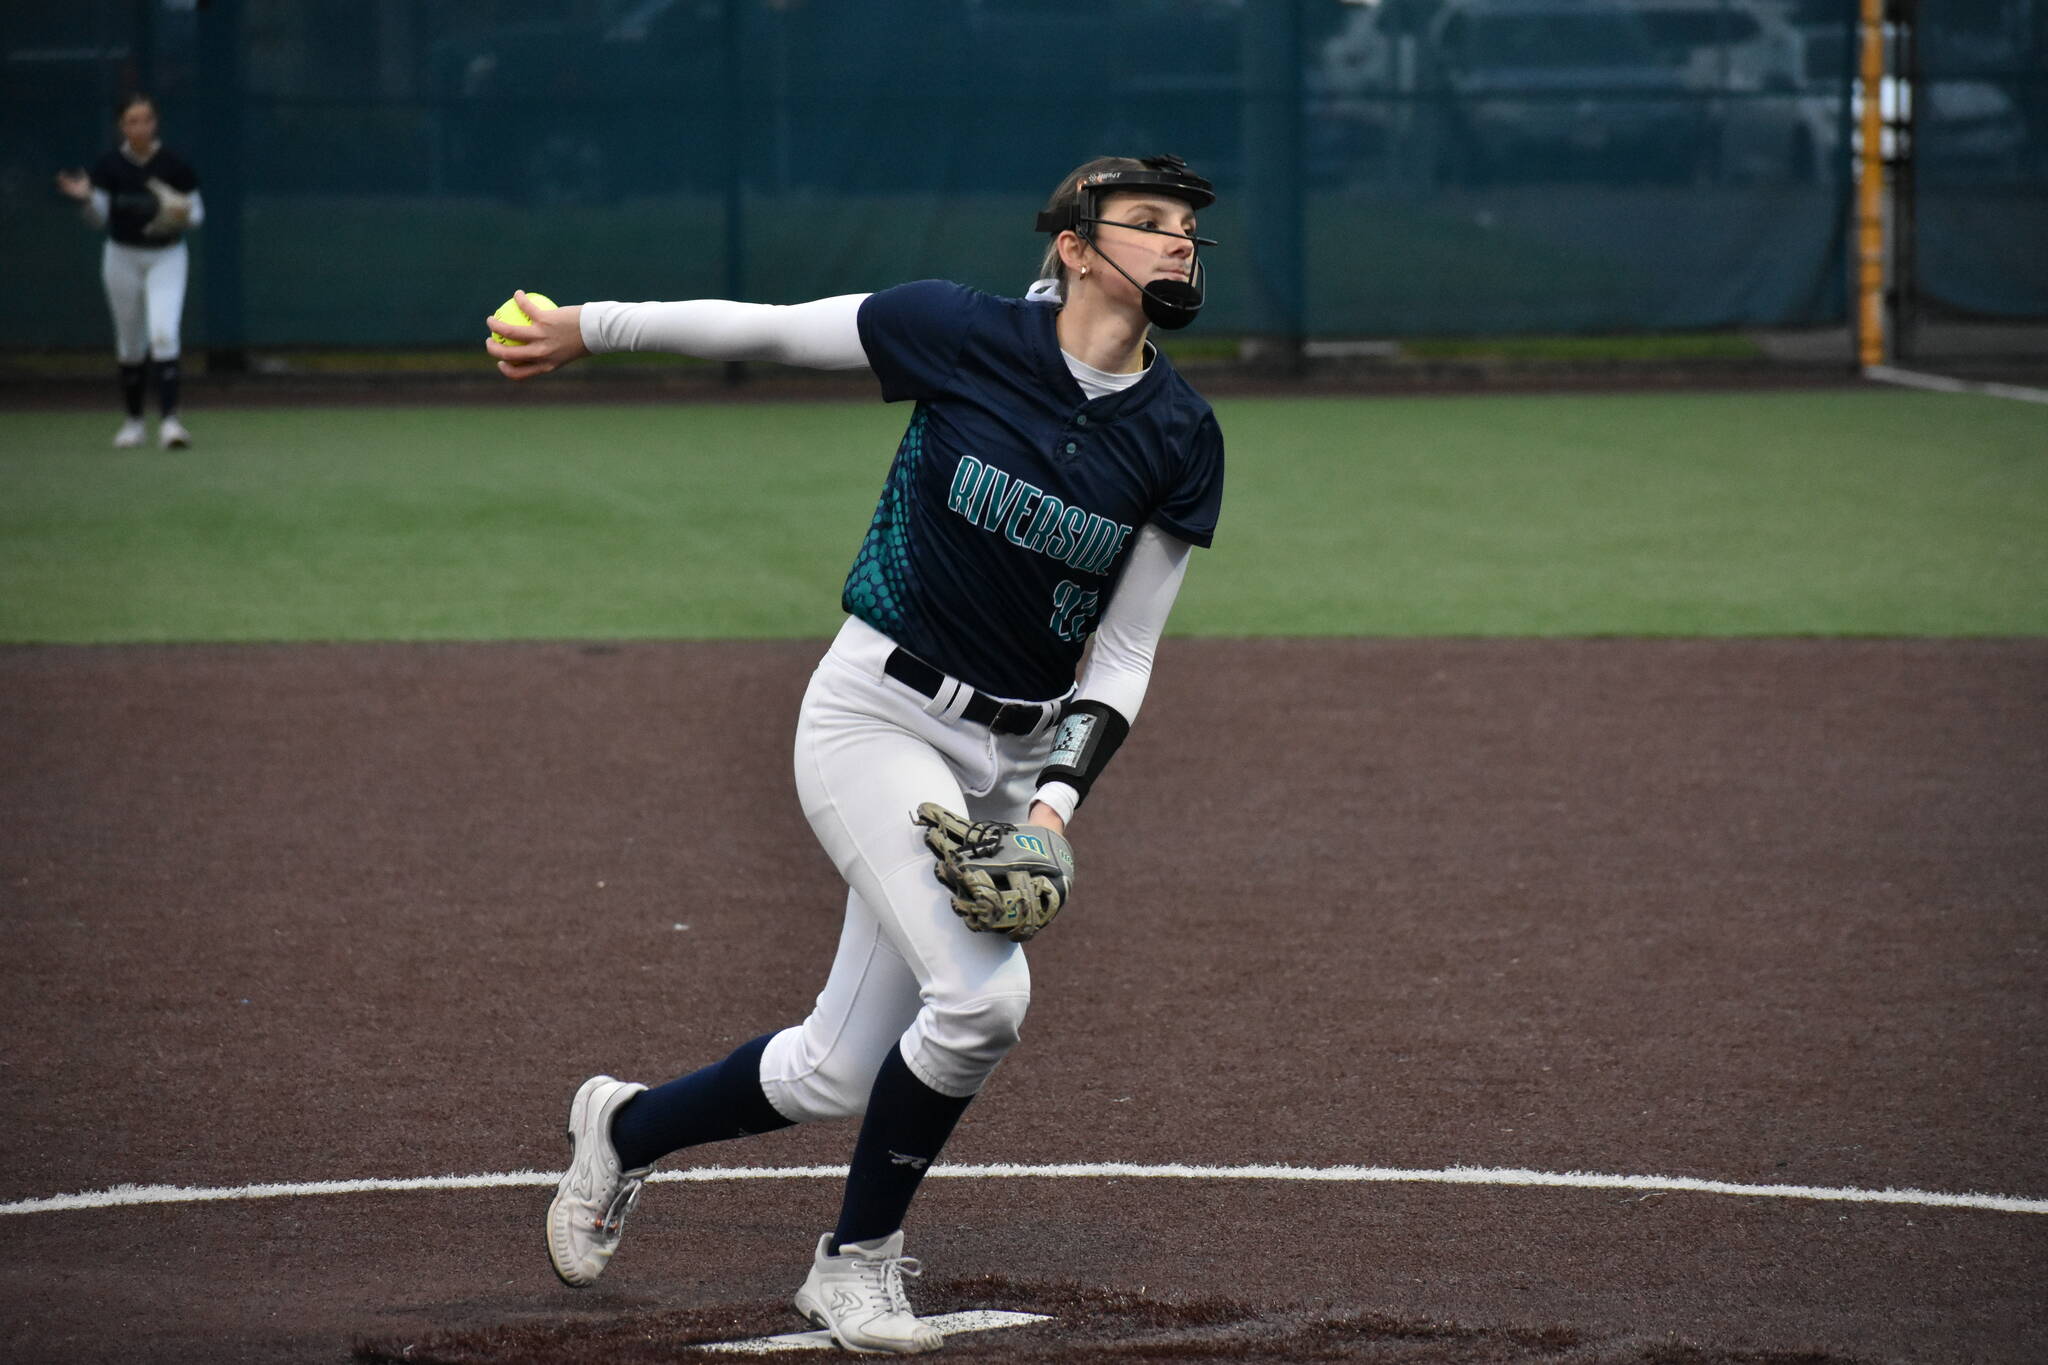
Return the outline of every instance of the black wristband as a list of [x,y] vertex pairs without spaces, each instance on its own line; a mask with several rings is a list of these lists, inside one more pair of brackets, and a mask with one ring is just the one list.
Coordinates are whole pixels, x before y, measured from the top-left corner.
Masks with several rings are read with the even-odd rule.
[[1092,700],[1078,700],[1067,704],[1056,729],[1052,757],[1037,779],[1040,787],[1050,782],[1063,782],[1073,787],[1084,802],[1094,780],[1102,773],[1130,731],[1130,722],[1108,704]]

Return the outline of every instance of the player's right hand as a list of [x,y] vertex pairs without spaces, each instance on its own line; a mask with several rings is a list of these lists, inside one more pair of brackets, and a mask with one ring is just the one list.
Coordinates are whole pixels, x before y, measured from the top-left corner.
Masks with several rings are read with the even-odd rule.
[[82,171],[77,170],[59,171],[56,177],[57,188],[68,197],[82,201],[91,197],[91,184],[89,176]]
[[[590,354],[582,339],[579,305],[537,310],[527,305],[525,290],[514,290],[514,300],[533,321],[523,326],[487,317],[485,351],[495,359],[502,374],[513,380],[523,380],[550,372]],[[524,344],[510,346],[488,339],[490,332]]]

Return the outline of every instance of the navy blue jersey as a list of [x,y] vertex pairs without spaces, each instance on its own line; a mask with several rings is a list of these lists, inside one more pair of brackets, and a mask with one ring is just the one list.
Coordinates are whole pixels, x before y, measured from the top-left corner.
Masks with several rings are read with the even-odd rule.
[[859,336],[887,400],[917,403],[888,475],[876,513],[843,590],[842,606],[921,658],[985,692],[1011,698],[1048,700],[1070,689],[1082,649],[1114,588],[1133,536],[1147,522],[1198,546],[1210,545],[1220,511],[1224,444],[1210,407],[1156,351],[1144,376],[1127,390],[1090,400],[1063,361],[1055,329],[1057,305],[990,296],[955,284],[927,280],[875,293],[858,310]]
[[119,147],[106,152],[90,170],[91,185],[109,194],[108,233],[113,240],[127,245],[161,247],[179,240],[180,233],[159,237],[146,236],[142,229],[156,216],[160,206],[155,194],[147,187],[149,179],[159,179],[180,193],[188,194],[200,187],[197,172],[176,154],[160,146],[146,163],[137,166]]

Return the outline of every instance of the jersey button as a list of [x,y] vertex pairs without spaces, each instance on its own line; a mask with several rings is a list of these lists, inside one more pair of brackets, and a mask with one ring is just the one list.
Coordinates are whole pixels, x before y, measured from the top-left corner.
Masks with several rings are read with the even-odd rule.
[[1066,454],[1073,454],[1077,452],[1077,443],[1070,441],[1065,443],[1064,450]]
[[1088,424],[1088,417],[1084,412],[1076,416],[1075,421],[1076,425],[1084,427]]

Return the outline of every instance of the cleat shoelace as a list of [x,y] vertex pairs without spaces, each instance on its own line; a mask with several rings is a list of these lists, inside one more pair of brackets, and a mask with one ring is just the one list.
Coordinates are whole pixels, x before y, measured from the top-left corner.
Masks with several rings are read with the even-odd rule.
[[621,1230],[624,1218],[631,1213],[636,1204],[644,1182],[644,1178],[627,1178],[603,1216],[596,1224],[598,1230],[615,1233]]
[[921,1277],[922,1271],[921,1261],[911,1257],[895,1257],[870,1261],[863,1259],[858,1264],[862,1273],[874,1277],[874,1289],[893,1311],[914,1317],[914,1312],[908,1302],[902,1283],[902,1276]]

